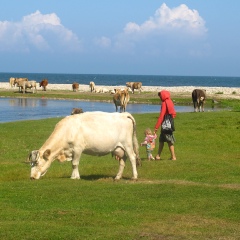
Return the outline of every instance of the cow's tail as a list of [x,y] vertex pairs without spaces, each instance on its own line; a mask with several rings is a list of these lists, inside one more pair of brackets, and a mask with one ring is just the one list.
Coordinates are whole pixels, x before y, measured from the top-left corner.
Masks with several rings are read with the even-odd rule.
[[128,118],[130,118],[132,120],[133,124],[133,148],[134,152],[136,155],[136,164],[137,166],[141,166],[142,164],[141,165],[141,160],[139,154],[139,146],[137,138],[136,129],[136,122],[134,118],[133,119],[132,115],[129,115]]

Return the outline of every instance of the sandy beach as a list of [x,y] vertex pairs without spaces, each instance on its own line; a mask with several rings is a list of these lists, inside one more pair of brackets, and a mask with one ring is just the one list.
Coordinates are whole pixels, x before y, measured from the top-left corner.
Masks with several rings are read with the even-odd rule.
[[[172,87],[152,86],[143,86],[143,92],[158,92],[164,89],[170,91],[173,95],[186,96],[184,95],[189,96],[189,94],[191,94],[194,89],[205,89],[208,96],[213,98],[214,96],[218,98],[240,99],[240,88],[220,87],[190,86]],[[64,91],[72,91],[72,84],[48,84],[47,89],[47,91],[55,91],[59,90]],[[126,86],[104,86],[100,85],[95,87],[98,89],[104,89],[109,91],[110,92],[111,91],[115,88],[123,88]],[[8,82],[4,82],[0,83],[0,90],[12,90],[17,89],[17,87],[11,88]],[[81,84],[79,86],[79,92],[89,92],[90,90],[89,85],[85,85]],[[37,90],[40,91],[43,89],[38,86],[37,85]],[[106,94],[108,93],[104,93],[102,94]]]

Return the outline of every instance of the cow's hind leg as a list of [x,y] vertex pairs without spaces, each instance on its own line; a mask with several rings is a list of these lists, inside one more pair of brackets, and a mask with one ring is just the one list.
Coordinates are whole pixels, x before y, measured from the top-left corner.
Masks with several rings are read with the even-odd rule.
[[132,179],[135,180],[137,180],[138,176],[136,164],[136,155],[133,150],[134,149],[128,148],[126,148],[126,151],[132,166],[133,175]]
[[122,177],[123,172],[125,167],[125,163],[126,159],[120,159],[119,162],[119,170],[115,178],[115,180],[120,180]]
[[197,102],[195,101],[193,102],[194,108],[194,112],[197,112]]
[[125,166],[125,164],[127,157],[124,150],[121,148],[119,147],[115,149],[113,153],[114,156],[115,154],[115,157],[118,161],[119,159],[119,170],[115,178],[115,180],[118,180],[122,178],[122,176]]

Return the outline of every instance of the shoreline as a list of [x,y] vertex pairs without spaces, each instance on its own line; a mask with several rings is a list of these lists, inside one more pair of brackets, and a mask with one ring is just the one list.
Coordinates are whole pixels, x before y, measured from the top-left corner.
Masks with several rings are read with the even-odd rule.
[[[167,90],[175,95],[187,95],[191,94],[194,89],[205,89],[206,91],[207,96],[214,96],[220,98],[225,98],[240,99],[240,88],[232,87],[217,87],[195,86],[179,86],[173,87],[153,86],[142,86],[143,92],[158,92],[162,90]],[[72,93],[72,84],[48,84],[47,89],[47,91],[55,91],[53,90],[60,91],[58,90],[65,91],[71,91]],[[16,87],[11,88],[8,82],[0,82],[0,90],[5,90],[9,91],[19,89]],[[96,88],[107,89],[109,92],[107,93],[101,93],[103,94],[107,94],[111,91],[115,88],[122,88],[126,87],[124,85],[118,86],[109,86],[97,85]],[[90,90],[89,85],[79,84],[79,91],[77,92],[90,92]],[[37,83],[37,91],[42,91],[42,88]]]

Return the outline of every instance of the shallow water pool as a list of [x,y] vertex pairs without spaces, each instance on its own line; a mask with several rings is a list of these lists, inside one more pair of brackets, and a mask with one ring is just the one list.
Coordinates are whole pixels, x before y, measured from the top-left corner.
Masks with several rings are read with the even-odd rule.
[[[63,117],[71,114],[72,108],[82,108],[84,112],[89,111],[94,111],[115,112],[115,106],[113,103],[97,102],[88,101],[66,100],[57,100],[49,99],[41,98],[43,99],[25,98],[0,98],[0,122],[9,122],[23,120],[32,120],[49,118],[58,117]],[[152,113],[154,112],[159,113],[160,109],[160,105],[136,104],[127,104],[127,111],[130,113]],[[176,112],[193,112],[193,107],[191,106],[175,106]],[[204,110],[209,110],[208,108]]]

